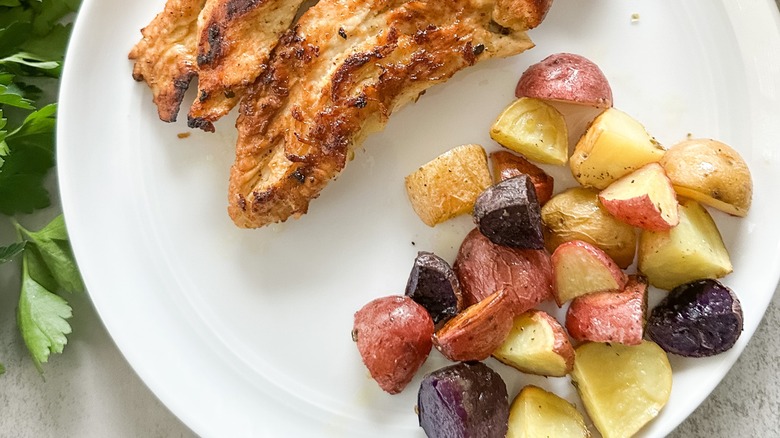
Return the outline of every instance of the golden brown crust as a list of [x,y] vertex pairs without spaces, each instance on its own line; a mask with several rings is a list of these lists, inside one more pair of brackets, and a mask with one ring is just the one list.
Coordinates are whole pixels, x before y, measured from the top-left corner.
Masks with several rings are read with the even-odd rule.
[[153,101],[157,107],[160,119],[167,122],[175,121],[183,97],[191,81],[197,74],[195,51],[197,36],[197,18],[206,0],[168,0],[163,11],[156,16],[146,27],[141,30],[142,38],[132,49],[128,55],[129,59],[134,60],[133,77],[136,81],[146,81],[153,93]]
[[278,41],[280,36],[289,26],[303,0],[282,1],[272,0],[208,0],[199,20],[197,50],[197,62],[199,70],[198,95],[191,107],[188,116],[188,126],[214,131],[213,122],[225,115],[237,104],[248,86],[252,84],[267,65],[269,54]]
[[493,18],[499,25],[516,30],[526,30],[535,28],[543,21],[552,4],[553,0],[497,0],[493,13]]
[[322,0],[301,17],[297,25],[283,36],[271,55],[269,66],[243,100],[237,127],[239,132],[236,161],[231,170],[228,211],[237,225],[243,227],[258,227],[306,213],[310,201],[318,196],[321,189],[344,168],[350,149],[359,144],[368,133],[382,129],[391,113],[404,104],[415,99],[428,87],[446,80],[459,70],[483,59],[513,55],[534,46],[524,32],[494,28],[491,16],[495,6],[493,0],[414,1],[394,0]]

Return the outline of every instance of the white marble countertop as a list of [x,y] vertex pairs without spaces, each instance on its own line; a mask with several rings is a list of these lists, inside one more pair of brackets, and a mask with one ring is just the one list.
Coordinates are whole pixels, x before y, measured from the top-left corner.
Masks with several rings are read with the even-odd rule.
[[[129,366],[104,328],[87,295],[77,295],[67,298],[76,316],[70,321],[73,329],[63,355],[54,355],[49,363],[44,365],[45,381],[34,367],[19,335],[16,325],[15,311],[19,287],[16,269],[0,269],[0,339],[0,362],[5,363],[6,373],[0,377],[0,437],[190,437],[195,435],[160,403]],[[675,438],[767,437],[780,435],[780,287],[778,287],[760,326],[736,364],[706,401],[669,436]],[[1,224],[0,237],[11,236],[7,224]]]

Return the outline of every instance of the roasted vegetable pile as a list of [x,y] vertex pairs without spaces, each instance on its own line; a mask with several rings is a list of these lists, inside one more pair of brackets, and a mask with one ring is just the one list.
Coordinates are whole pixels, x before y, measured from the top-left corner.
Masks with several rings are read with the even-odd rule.
[[[717,280],[734,269],[719,230],[704,204],[739,217],[748,214],[753,184],[745,161],[731,148],[717,141],[689,139],[667,150],[633,117],[612,107],[613,95],[605,76],[594,63],[578,55],[558,53],[527,69],[516,87],[517,100],[499,115],[489,133],[503,146],[521,155],[502,150],[489,155],[494,172],[491,186],[487,153],[478,145],[460,146],[423,165],[405,180],[413,210],[431,227],[458,215],[471,212],[475,228],[465,235],[453,264],[429,252],[420,252],[414,261],[404,297],[388,297],[372,301],[355,315],[355,334],[362,359],[381,388],[390,393],[402,391],[432,349],[456,363],[425,375],[418,391],[419,424],[429,437],[588,437],[591,433],[576,406],[545,390],[529,385],[520,391],[509,406],[507,388],[500,375],[487,366],[493,358],[523,373],[551,377],[570,377],[595,428],[605,437],[632,437],[659,414],[670,397],[673,373],[667,354],[694,357],[717,355],[735,346],[742,330],[743,317],[737,294]],[[566,121],[566,104],[594,108],[593,120],[572,137]],[[577,185],[555,192],[553,179],[541,166],[567,164]],[[566,317],[562,323],[538,306],[552,300]],[[647,316],[650,293],[666,294]]]

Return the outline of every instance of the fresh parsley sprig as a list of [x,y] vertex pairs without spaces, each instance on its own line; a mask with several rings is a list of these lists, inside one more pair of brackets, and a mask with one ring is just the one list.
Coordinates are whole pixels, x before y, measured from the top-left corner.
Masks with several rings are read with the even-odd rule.
[[[71,23],[64,23],[78,8],[80,0],[0,0],[0,214],[8,216],[16,229],[17,241],[0,247],[0,265],[20,258],[21,288],[17,310],[17,322],[21,335],[37,368],[42,371],[41,364],[47,362],[51,353],[61,353],[72,329],[67,321],[72,315],[72,310],[60,293],[84,291],[84,287],[70,247],[64,221],[60,215],[39,231],[28,230],[14,218],[21,213],[29,214],[50,206],[51,200],[46,184],[47,175],[54,166],[55,128],[57,107],[55,98],[66,46],[72,27]],[[0,363],[0,373],[5,371]]]

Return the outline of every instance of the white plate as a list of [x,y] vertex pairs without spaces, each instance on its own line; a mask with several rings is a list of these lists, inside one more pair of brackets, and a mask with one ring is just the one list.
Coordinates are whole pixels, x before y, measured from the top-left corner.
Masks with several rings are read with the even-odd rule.
[[[749,163],[755,180],[754,205],[748,217],[742,220],[715,213],[736,270],[724,280],[742,297],[746,330],[734,349],[714,358],[694,360],[671,358],[675,372],[672,398],[659,417],[643,431],[644,436],[663,436],[672,430],[710,393],[742,351],[760,320],[780,277],[779,178],[780,38],[774,1],[657,1],[650,2],[557,0],[545,23],[531,34],[538,47],[514,59],[488,62],[463,72],[394,116],[384,133],[372,136],[339,180],[329,186],[303,219],[255,231],[235,229],[226,213],[226,185],[235,135],[231,120],[220,122],[216,135],[194,132],[190,138],[178,139],[187,126],[159,122],[146,85],[132,81],[127,53],[140,36],[138,31],[162,8],[164,1],[86,0],[78,17],[62,83],[57,155],[62,199],[76,254],[93,301],[120,350],[156,395],[189,426],[204,436],[315,436],[319,437],[422,436],[414,413],[417,379],[399,396],[386,395],[371,381],[350,338],[353,312],[374,297],[402,293],[416,251],[433,250],[451,261],[470,222],[465,217],[430,230],[417,219],[406,200],[401,179],[421,164],[455,145],[476,142],[495,149],[487,134],[492,118],[512,100],[515,81],[526,66],[556,51],[583,53],[601,66],[613,84],[616,106],[639,119],[663,144],[670,145],[690,134],[720,139],[736,147]],[[567,379],[531,378],[490,361],[505,376],[512,397],[524,383],[538,383],[576,400]],[[430,371],[446,363],[434,352],[422,372]],[[555,169],[559,190],[569,181],[565,169]]]

